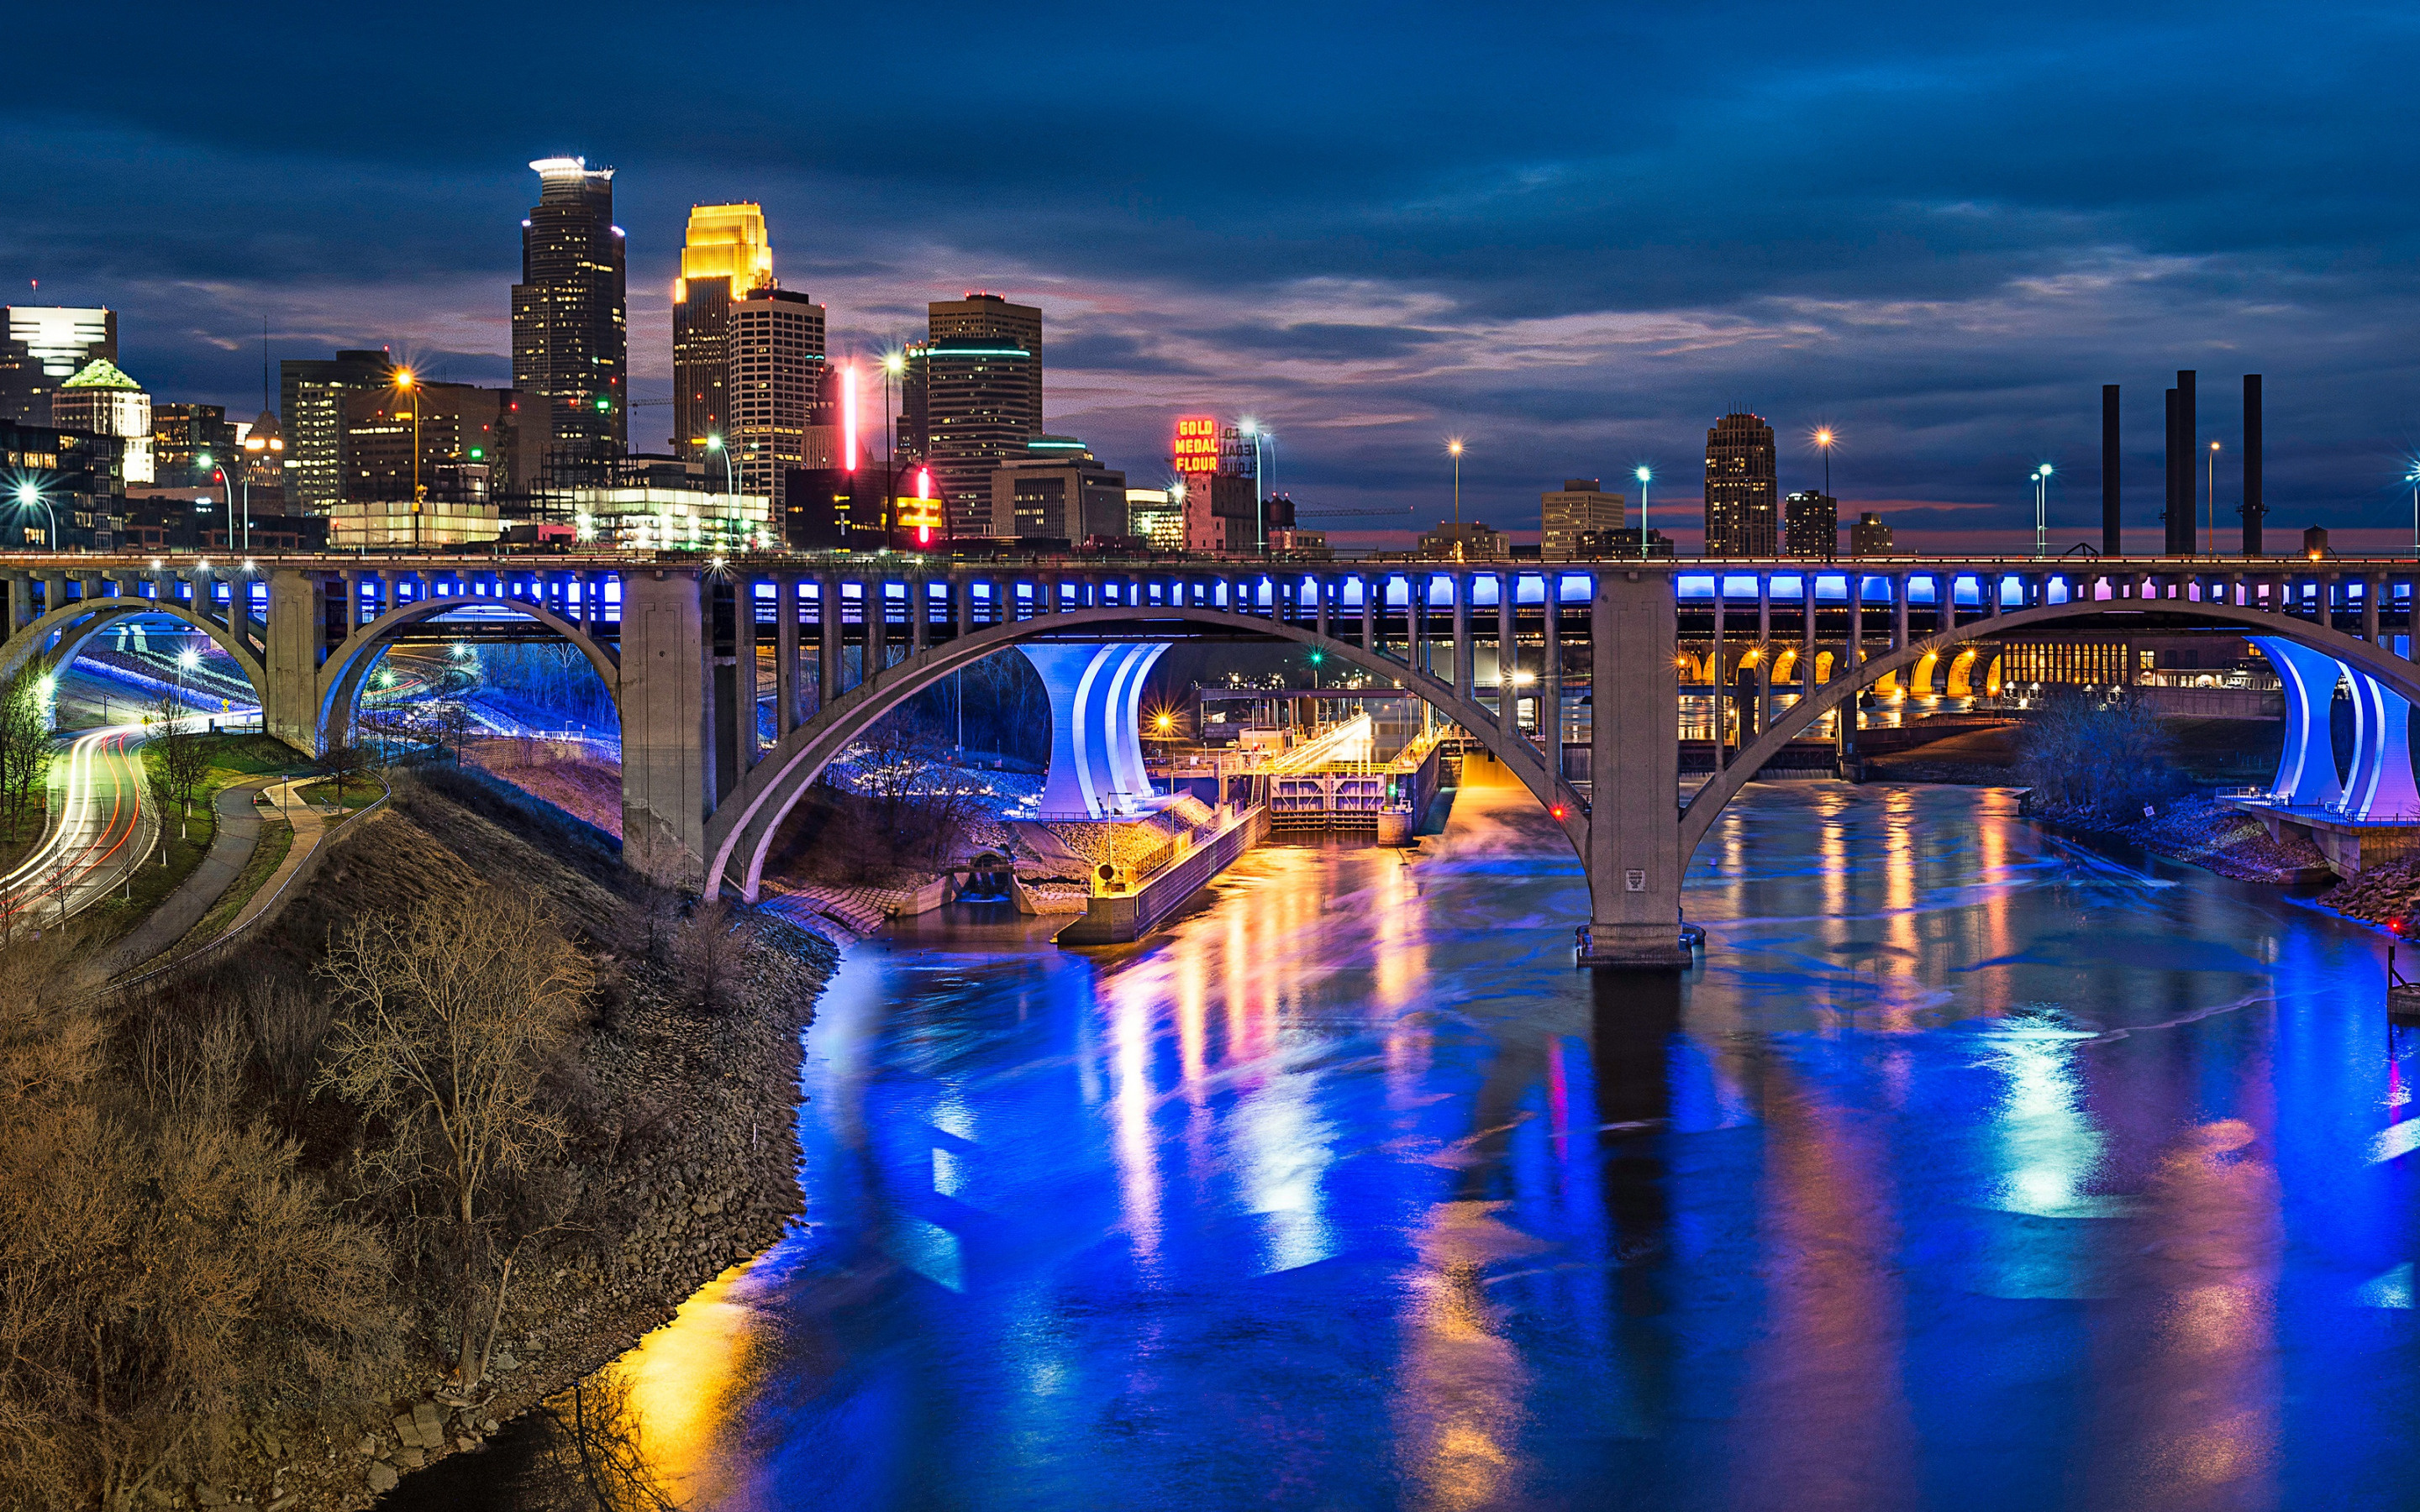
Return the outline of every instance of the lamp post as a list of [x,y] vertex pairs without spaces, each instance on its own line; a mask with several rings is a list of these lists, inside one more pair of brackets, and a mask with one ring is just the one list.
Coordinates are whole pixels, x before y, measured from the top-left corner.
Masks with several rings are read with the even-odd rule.
[[2214,440],[2210,442],[2207,465],[2206,493],[2208,537],[2207,554],[2216,556],[2214,485],[2214,472],[2216,456],[2221,448],[2221,443]]
[[421,477],[421,428],[422,394],[416,375],[410,368],[396,368],[393,378],[393,385],[397,391],[411,394],[412,419],[413,547],[416,552],[422,548],[422,517],[425,508],[425,488]]
[[2040,559],[2047,557],[2046,507],[2047,484],[2054,471],[2052,465],[2044,462],[2030,475],[2036,486],[2037,499],[2037,521],[2035,557]]
[[30,482],[19,484],[15,496],[16,501],[21,509],[40,506],[49,521],[49,530],[46,543],[50,550],[59,550],[54,511],[43,496],[39,486]]
[[1643,465],[1636,468],[1635,476],[1640,485],[1640,508],[1639,524],[1641,543],[1639,555],[1643,561],[1649,554],[1649,488],[1652,482],[1652,468]]
[[885,391],[885,481],[884,516],[886,519],[894,517],[897,499],[895,465],[895,423],[892,407],[892,384],[904,378],[906,361],[904,352],[894,350],[885,354],[883,361]]
[[[1242,435],[1251,440],[1254,446],[1254,477],[1256,499],[1256,543],[1259,549],[1266,551],[1265,502],[1270,493],[1265,484],[1265,461],[1264,449],[1274,445],[1275,437],[1254,419],[1247,418],[1239,423]],[[1459,442],[1454,442],[1455,453],[1458,458]],[[1458,516],[1458,486],[1457,483],[1457,519]]]
[[1459,496],[1459,476],[1460,459],[1464,451],[1464,443],[1460,438],[1450,438],[1448,442],[1448,451],[1452,462],[1453,492],[1453,520],[1456,525],[1460,525]]
[[2414,552],[2415,558],[2420,558],[2420,461],[2415,461],[2407,471],[2406,480],[2413,485],[2413,509]]
[[721,454],[725,466],[726,480],[733,520],[737,520],[739,514],[739,496],[730,450],[721,434],[712,434],[706,439],[706,445],[707,450]]

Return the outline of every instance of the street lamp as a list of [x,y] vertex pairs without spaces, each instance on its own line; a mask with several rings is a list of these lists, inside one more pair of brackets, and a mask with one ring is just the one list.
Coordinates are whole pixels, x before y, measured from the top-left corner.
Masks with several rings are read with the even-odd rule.
[[2221,443],[2215,440],[2210,441],[2207,466],[2206,493],[2208,530],[2208,542],[2207,554],[2214,556],[2218,554],[2216,550],[2214,484],[2214,472],[2216,456],[2221,448]]
[[1648,528],[1649,486],[1652,482],[1652,468],[1642,465],[1636,469],[1635,475],[1640,486],[1640,512],[1639,517],[1640,548],[1639,554],[1642,560],[1647,557],[1649,534]]
[[49,533],[45,541],[50,550],[59,549],[54,512],[43,495],[39,486],[31,482],[23,482],[17,486],[15,497],[18,506],[22,509],[39,506],[43,510],[49,521]]
[[392,385],[399,392],[411,394],[412,417],[413,547],[416,551],[422,548],[422,522],[426,495],[421,477],[421,413],[423,406],[419,381],[411,369],[405,367],[395,369]]
[[2420,460],[2415,460],[2407,471],[2406,480],[2413,485],[2414,558],[2420,558]]
[[894,350],[885,353],[882,363],[885,388],[885,518],[895,515],[897,496],[895,463],[895,421],[893,417],[892,388],[894,382],[903,382],[907,363],[904,352]]
[[2036,486],[2037,505],[2036,559],[2047,557],[2046,509],[2046,495],[2047,484],[2054,471],[2052,465],[2044,462],[2030,475]]
[[720,434],[712,434],[706,439],[706,445],[708,451],[720,453],[724,462],[732,513],[735,519],[739,516],[739,496],[730,450]]
[[1459,474],[1460,459],[1465,449],[1463,440],[1459,438],[1449,438],[1447,450],[1452,460],[1453,473],[1453,518],[1456,525],[1460,524],[1459,497]]
[[1252,440],[1255,450],[1256,536],[1259,548],[1266,550],[1265,501],[1269,493],[1264,482],[1264,446],[1274,446],[1275,437],[1254,419],[1245,418],[1240,423],[1241,435]]

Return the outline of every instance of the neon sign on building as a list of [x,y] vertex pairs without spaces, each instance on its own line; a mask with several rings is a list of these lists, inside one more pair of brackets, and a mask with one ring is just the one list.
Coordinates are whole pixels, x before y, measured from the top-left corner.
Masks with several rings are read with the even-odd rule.
[[1187,474],[1216,473],[1220,468],[1220,426],[1215,417],[1189,416],[1179,418],[1176,424],[1174,461],[1176,471]]

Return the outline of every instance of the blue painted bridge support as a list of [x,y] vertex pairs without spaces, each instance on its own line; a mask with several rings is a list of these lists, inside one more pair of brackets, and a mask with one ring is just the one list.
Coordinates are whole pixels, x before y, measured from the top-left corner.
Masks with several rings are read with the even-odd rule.
[[[2323,653],[2274,635],[2252,638],[2279,674],[2285,689],[2285,734],[2278,770],[2268,797],[2282,807],[2327,810],[2355,822],[2384,823],[2420,819],[2420,788],[2415,785],[2409,746],[2410,702],[2373,676]],[[2336,688],[2350,683],[2355,717],[2355,743],[2349,773],[2340,779],[2335,766],[2330,717]]]
[[1051,759],[1037,817],[1047,820],[1094,820],[1144,813],[1153,795],[1142,749],[1140,702],[1146,674],[1169,646],[1169,642],[1126,642],[1102,645],[1054,643],[1026,645],[1018,648],[1040,674],[1049,696],[1052,711]]

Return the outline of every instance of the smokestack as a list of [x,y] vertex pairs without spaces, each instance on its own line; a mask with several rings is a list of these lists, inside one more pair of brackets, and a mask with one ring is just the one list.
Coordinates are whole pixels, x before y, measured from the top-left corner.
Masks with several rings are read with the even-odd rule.
[[2118,384],[2105,384],[2102,389],[2102,465],[2103,556],[2112,557],[2122,555],[2119,462],[2120,440]]
[[2162,504],[2159,516],[2164,532],[2158,546],[2162,556],[2179,556],[2175,534],[2179,520],[2185,522],[2185,532],[2193,532],[2193,512],[2176,503],[2176,468],[2184,449],[2176,443],[2176,390],[2168,390],[2168,503]]
[[2180,370],[2177,375],[2177,498],[2180,506],[2181,532],[2171,530],[2178,544],[2172,544],[2171,550],[2185,555],[2195,554],[2199,548],[2198,487],[2199,458],[2195,370]]
[[2257,556],[2264,553],[2264,508],[2262,489],[2262,376],[2255,374],[2243,377],[2242,550],[2245,556]]

